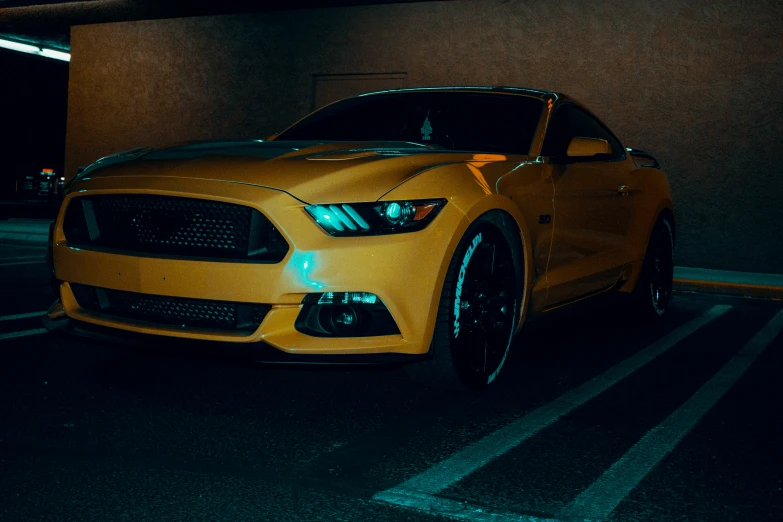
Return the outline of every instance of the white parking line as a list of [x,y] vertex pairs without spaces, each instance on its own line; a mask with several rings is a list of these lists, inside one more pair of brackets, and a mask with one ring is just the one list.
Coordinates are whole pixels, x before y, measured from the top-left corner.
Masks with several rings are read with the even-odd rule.
[[47,311],[41,311],[37,312],[33,312],[13,315],[4,316],[0,316],[0,321],[8,321],[28,318],[33,317],[41,316],[47,313]]
[[3,334],[0,334],[0,340],[22,337],[43,334],[49,332],[44,328],[35,329],[20,331]]
[[[395,487],[376,493],[372,499],[432,513],[434,507],[442,503],[435,495],[547,427],[563,416],[595,397],[635,371],[642,367],[702,327],[724,314],[731,306],[718,304],[698,317],[681,326],[625,360],[596,377],[480,440],[466,447],[445,460]],[[439,514],[449,515],[447,511]]]
[[604,520],[657,463],[675,447],[679,442],[737,381],[764,350],[783,331],[783,311],[781,311],[706,383],[689,399],[666,419],[651,430],[596,481],[557,514],[557,518],[565,519],[576,518],[580,520]]
[[408,491],[402,496],[395,496],[393,504],[405,507],[456,520],[462,520],[472,522],[565,522],[556,519],[539,517],[517,513],[495,511],[469,502],[465,502],[412,491]]

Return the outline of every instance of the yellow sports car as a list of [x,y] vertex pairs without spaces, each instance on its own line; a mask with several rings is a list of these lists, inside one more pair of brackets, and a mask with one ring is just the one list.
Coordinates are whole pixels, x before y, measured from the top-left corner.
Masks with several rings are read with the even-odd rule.
[[415,378],[439,386],[481,388],[495,380],[504,365],[513,337],[527,317],[612,289],[627,293],[642,315],[663,316],[671,298],[675,222],[669,186],[654,157],[623,146],[610,130],[579,103],[559,93],[519,88],[447,87],[394,90],[361,95],[328,105],[266,140],[191,143],[160,149],[137,149],[100,159],[71,181],[52,233],[51,256],[58,297],[45,322],[51,328],[86,335],[145,338],[144,334],[235,343],[259,343],[267,357],[295,361],[368,362],[401,360]]

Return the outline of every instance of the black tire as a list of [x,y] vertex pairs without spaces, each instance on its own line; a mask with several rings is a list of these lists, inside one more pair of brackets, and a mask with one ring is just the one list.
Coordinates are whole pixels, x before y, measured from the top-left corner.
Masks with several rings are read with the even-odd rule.
[[632,295],[637,314],[644,320],[653,320],[662,318],[666,315],[672,296],[672,287],[674,263],[673,256],[674,241],[672,224],[669,218],[663,216],[658,219],[652,231],[638,281]]
[[461,240],[450,262],[441,294],[434,333],[428,359],[405,366],[407,374],[414,380],[425,385],[439,388],[479,390],[485,388],[496,379],[505,362],[519,317],[524,289],[524,276],[523,251],[518,229],[513,219],[503,212],[491,212],[479,218],[470,226]]

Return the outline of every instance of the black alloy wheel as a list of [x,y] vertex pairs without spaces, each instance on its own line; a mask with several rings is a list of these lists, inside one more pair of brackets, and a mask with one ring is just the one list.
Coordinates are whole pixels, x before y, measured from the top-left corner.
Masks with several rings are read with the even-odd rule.
[[515,294],[514,271],[510,249],[499,231],[492,227],[484,227],[475,234],[469,248],[463,257],[453,299],[452,320],[452,355],[456,369],[462,381],[471,389],[484,387],[496,378],[505,361],[514,327]]
[[440,388],[479,390],[485,388],[497,378],[506,360],[519,317],[523,287],[520,283],[524,280],[523,252],[518,228],[511,217],[499,212],[494,212],[478,219],[465,233],[450,262],[441,295],[435,329],[428,359],[405,366],[406,371],[411,378],[423,384]]
[[673,275],[674,268],[673,255],[673,235],[671,223],[665,218],[660,218],[656,224],[651,235],[639,280],[634,291],[634,296],[642,316],[649,318],[663,317],[666,313],[672,297]]

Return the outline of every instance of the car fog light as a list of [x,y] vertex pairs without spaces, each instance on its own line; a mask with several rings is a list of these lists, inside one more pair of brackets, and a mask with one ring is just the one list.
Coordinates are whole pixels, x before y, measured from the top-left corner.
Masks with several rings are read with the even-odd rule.
[[359,319],[355,310],[349,306],[338,306],[330,309],[330,320],[333,330],[337,332],[347,332],[353,330],[358,327]]
[[388,309],[379,297],[374,294],[366,292],[328,292],[308,294],[303,298],[301,310],[295,322],[295,327],[298,331],[309,335],[321,337],[350,337],[392,335],[401,333],[398,328]]
[[379,301],[375,294],[364,292],[326,292],[319,297],[317,304],[321,305],[334,304],[374,304]]
[[355,323],[355,314],[348,312],[340,312],[335,319],[335,323],[346,326],[349,326]]

